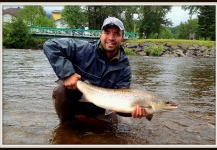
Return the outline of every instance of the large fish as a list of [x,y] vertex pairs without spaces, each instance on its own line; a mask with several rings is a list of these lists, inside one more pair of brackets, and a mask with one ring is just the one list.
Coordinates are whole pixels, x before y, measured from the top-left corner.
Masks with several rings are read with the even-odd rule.
[[[77,82],[77,87],[83,94],[85,98],[85,100],[94,104],[99,107],[103,108],[107,110],[116,112],[131,114],[135,106],[138,105],[144,108],[145,108],[147,114],[146,118],[150,121],[155,113],[159,113],[160,112],[173,110],[177,108],[178,104],[169,101],[165,101],[161,98],[157,96],[150,92],[146,91],[139,90],[133,89],[109,89],[96,86],[90,84],[86,82],[80,80],[78,81]],[[63,83],[60,79],[56,82],[63,85]]]

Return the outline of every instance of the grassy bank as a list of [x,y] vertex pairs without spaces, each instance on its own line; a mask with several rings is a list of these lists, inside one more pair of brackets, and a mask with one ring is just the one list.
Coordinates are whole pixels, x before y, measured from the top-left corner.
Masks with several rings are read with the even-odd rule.
[[172,39],[137,39],[135,40],[125,40],[125,42],[133,44],[138,44],[146,42],[157,43],[155,44],[167,43],[167,45],[171,46],[179,44],[185,44],[183,45],[194,44],[198,44],[198,46],[212,47],[216,45],[216,42],[214,41],[210,41],[194,40],[188,40]]

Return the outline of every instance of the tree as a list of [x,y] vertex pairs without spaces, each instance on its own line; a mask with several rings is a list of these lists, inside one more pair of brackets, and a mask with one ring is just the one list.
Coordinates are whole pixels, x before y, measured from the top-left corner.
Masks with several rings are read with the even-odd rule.
[[3,46],[7,47],[8,48],[17,48],[19,49],[26,48],[30,45],[31,45],[33,41],[30,34],[29,33],[29,29],[24,22],[20,19],[15,19],[11,24],[7,24],[3,26]]
[[67,25],[71,28],[79,28],[82,24],[86,25],[87,23],[87,18],[86,11],[84,6],[79,6],[75,5],[77,6],[64,6],[64,8],[61,13],[62,18],[64,23],[69,24]]
[[121,6],[111,6],[107,5],[109,6],[87,6],[87,10],[88,18],[89,28],[92,29],[99,30],[101,27],[103,23],[104,19],[105,19],[109,16],[112,17],[116,17],[123,21],[123,19],[121,15],[125,9],[125,7]]
[[169,27],[167,28],[171,31],[173,39],[174,38],[176,38],[176,34],[178,29],[178,26],[174,26],[176,27]]
[[178,27],[176,37],[176,39],[189,39],[189,34],[186,23],[182,23],[182,21]]
[[198,5],[196,6],[182,6],[182,9],[187,10],[189,10],[189,14],[192,15],[196,13],[198,14],[198,35],[200,38],[204,38],[206,40],[208,38],[212,39],[210,40],[215,40],[215,31],[216,15],[216,7],[211,5]]
[[122,11],[123,11],[124,16],[122,20],[122,22],[123,22],[125,26],[125,30],[129,32],[137,32],[136,25],[137,27],[138,21],[138,20],[133,17],[135,16],[133,15],[138,14],[138,6],[125,6]]
[[141,6],[139,10],[139,24],[140,38],[142,35],[142,33],[146,33],[144,34],[148,37],[152,34],[160,34],[158,33],[162,30],[161,29],[167,26],[172,25],[172,22],[165,18],[166,14],[171,10],[171,6]]
[[205,39],[206,41],[208,37],[209,38],[211,38],[209,39],[215,41],[215,32],[216,34],[215,27],[216,29],[215,25],[216,19],[215,13],[216,15],[216,7],[214,6],[202,6],[201,5],[200,10],[198,17],[198,22],[199,26],[198,29],[198,33],[200,37]]
[[109,14],[108,14],[105,16],[104,12],[101,11],[104,11],[103,8],[104,7],[106,6],[87,6],[88,20],[88,24],[90,29],[99,30],[101,27],[104,20]]
[[53,17],[49,18],[43,16],[39,16],[35,22],[35,26],[48,27],[56,27],[55,20]]
[[172,39],[173,37],[173,35],[170,29],[168,28],[163,28],[160,32],[158,38],[161,39]]
[[199,11],[201,7],[200,5],[189,5],[191,6],[187,5],[183,5],[182,8],[182,9],[186,11],[187,10],[189,10],[189,12],[190,17],[191,19],[193,14],[197,14]]
[[21,8],[20,11],[18,13],[18,18],[22,20],[26,25],[31,26],[36,26],[51,27],[55,27],[55,22],[53,18],[47,18],[46,13],[43,7],[41,6],[33,5],[35,6],[24,6],[22,10]]
[[193,33],[195,34],[195,38],[197,37],[198,23],[198,19],[196,18],[194,19],[190,19],[186,22],[184,23],[180,22],[182,23],[178,26],[176,37],[178,39],[189,39],[189,35],[190,33],[194,34]]

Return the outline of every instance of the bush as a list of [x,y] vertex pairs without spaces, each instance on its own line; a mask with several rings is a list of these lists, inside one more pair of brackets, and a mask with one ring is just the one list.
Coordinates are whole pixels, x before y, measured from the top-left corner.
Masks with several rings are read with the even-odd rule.
[[7,24],[3,26],[3,46],[7,48],[26,49],[24,48],[30,47],[35,45],[34,41],[29,33],[29,30],[25,23],[21,20],[18,19],[14,21],[10,24]]
[[145,52],[147,56],[160,56],[160,55],[162,52],[164,50],[162,45],[156,45],[154,46],[152,45],[150,46],[146,49],[143,51]]
[[125,53],[128,55],[136,55],[136,51],[135,53],[134,51],[129,49],[130,48],[124,48]]

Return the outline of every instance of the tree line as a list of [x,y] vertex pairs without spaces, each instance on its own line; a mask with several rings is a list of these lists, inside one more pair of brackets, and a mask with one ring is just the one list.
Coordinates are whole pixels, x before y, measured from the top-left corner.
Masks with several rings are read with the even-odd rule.
[[[91,6],[65,6],[61,14],[63,19],[63,22],[67,24],[72,28],[79,28],[83,24],[89,27],[89,29],[93,29],[98,30],[102,26],[103,20],[109,16],[117,17],[117,18],[121,19],[125,26],[126,31],[131,32],[135,32],[139,34],[139,38],[165,38],[185,39],[189,39],[189,34],[194,32],[196,39],[215,40],[215,20],[216,7],[212,5],[190,6],[182,6],[182,10],[188,10],[190,11],[189,15],[191,16],[195,13],[198,13],[198,18],[194,19],[189,18],[187,22],[182,23],[176,27],[170,27],[174,24],[165,16],[172,10],[172,6],[147,5],[141,6]],[[133,16],[135,15],[139,16],[136,18]]]
[[[89,5],[79,6],[80,5],[71,6],[69,5],[64,7],[61,13],[63,23],[67,24],[71,28],[79,28],[82,24],[86,26],[90,29],[100,30],[104,19],[110,16],[119,18],[124,23],[126,31],[131,32],[135,32],[139,38],[148,38],[179,39],[189,39],[189,34],[194,33],[196,39],[201,40],[210,40],[215,41],[215,37],[216,7],[212,5],[190,6],[182,6],[182,10],[189,10],[191,16],[195,13],[198,13],[198,18],[193,19],[189,18],[188,22],[181,22],[181,24],[175,27],[171,26],[174,24],[165,16],[172,10],[172,6],[157,5],[131,6],[127,5],[121,6],[115,6],[111,5],[103,6],[98,5],[98,6]],[[9,46],[11,45],[7,43],[15,43],[13,37],[17,34],[17,30],[25,32],[28,34],[28,29],[24,30],[24,26],[56,27],[55,23],[55,19],[52,17],[48,18],[46,15],[46,12],[42,6],[35,6],[28,5],[19,10],[17,19],[13,21],[10,25],[6,24],[3,25],[3,44]],[[17,41],[29,41],[27,40],[20,40],[26,37],[30,38],[29,36],[23,36]],[[9,27],[16,25],[16,31],[12,28]],[[22,35],[25,33],[19,33]]]

